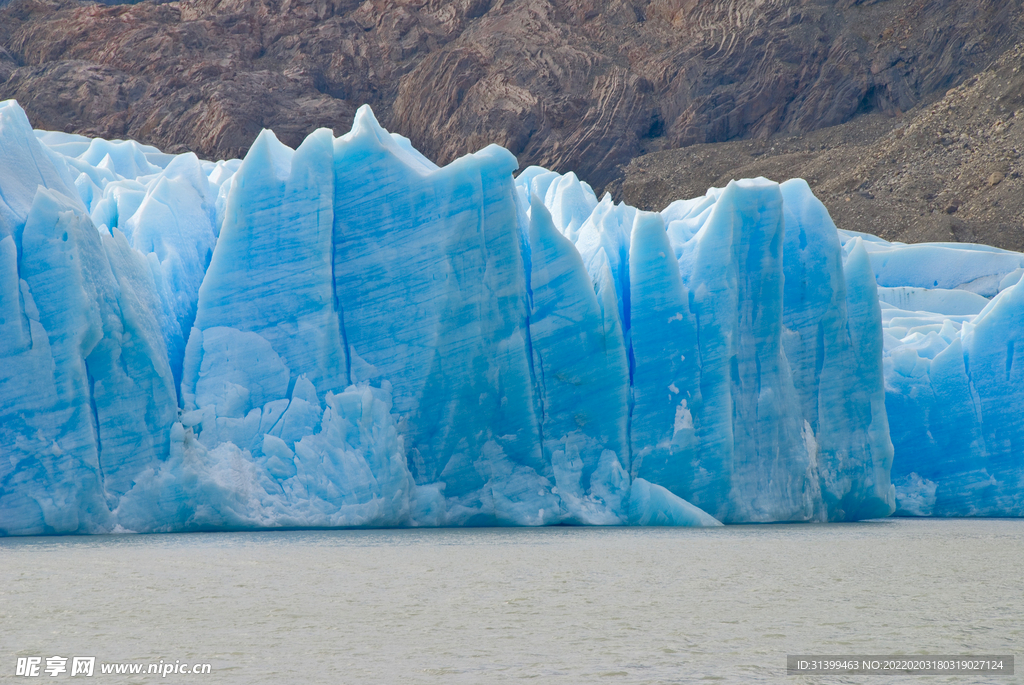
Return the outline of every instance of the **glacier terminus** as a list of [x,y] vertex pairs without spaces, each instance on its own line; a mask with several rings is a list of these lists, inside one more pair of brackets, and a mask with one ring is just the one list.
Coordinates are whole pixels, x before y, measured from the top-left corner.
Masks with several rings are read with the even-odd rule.
[[533,167],[520,171],[512,153],[493,145],[439,168],[361,107],[348,134],[319,129],[293,150],[264,130],[243,160],[211,162],[142,145],[33,129],[16,101],[0,102],[0,534],[13,535],[317,527],[612,525],[706,526],[745,522],[846,521],[890,516],[1024,516],[1024,289],[1024,255],[976,245],[889,243],[866,233],[838,230],[804,181],[741,180],[651,213],[599,197],[578,177]]

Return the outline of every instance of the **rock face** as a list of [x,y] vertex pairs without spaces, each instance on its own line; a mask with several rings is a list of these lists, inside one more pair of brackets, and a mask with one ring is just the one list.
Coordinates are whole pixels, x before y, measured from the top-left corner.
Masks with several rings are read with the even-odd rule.
[[1012,47],[980,73],[946,92],[943,98],[894,117],[876,114],[859,117],[845,124],[803,135],[700,145],[642,155],[624,169],[621,193],[627,202],[645,209],[663,206],[676,198],[697,195],[710,186],[722,186],[733,178],[764,176],[772,178],[805,177],[840,227],[906,242],[977,242],[1019,251],[1024,249],[1024,182],[1020,168],[1024,139],[1024,43]]
[[640,154],[698,144],[803,133],[843,123],[866,111],[894,115],[936,98],[982,69],[1014,42],[1021,0],[654,0],[457,0],[365,0],[201,0],[109,6],[62,0],[15,0],[0,11],[0,98],[17,98],[35,126],[113,138],[130,137],[175,152],[191,150],[208,159],[242,156],[261,128],[268,127],[293,146],[319,125],[347,131],[358,105],[370,102],[386,127],[408,136],[424,153],[444,163],[493,141],[511,150],[521,162],[577,173],[600,189],[621,179],[621,167]]

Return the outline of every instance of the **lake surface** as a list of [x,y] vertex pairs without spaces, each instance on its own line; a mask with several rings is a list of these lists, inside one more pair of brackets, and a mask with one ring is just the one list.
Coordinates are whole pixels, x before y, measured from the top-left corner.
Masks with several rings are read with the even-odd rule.
[[[77,682],[77,677],[14,678],[16,657],[93,655],[98,662],[210,662],[212,675],[101,675],[82,682],[333,683],[506,683],[871,682],[1024,682],[1024,520],[932,520],[892,519],[854,524],[741,526],[710,529],[601,528],[309,531],[0,539],[0,682]],[[1016,676],[786,677],[786,654],[1016,654]]]

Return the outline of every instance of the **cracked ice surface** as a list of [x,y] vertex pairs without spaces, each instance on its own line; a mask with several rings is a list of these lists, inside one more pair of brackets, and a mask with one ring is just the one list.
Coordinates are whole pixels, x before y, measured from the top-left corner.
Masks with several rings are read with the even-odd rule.
[[[911,514],[942,500],[943,469],[902,468],[889,439],[895,362],[890,333],[909,324],[888,314],[891,302],[937,310],[938,336],[998,302],[1011,313],[1020,261],[991,268],[966,259],[956,277],[972,286],[950,296],[922,286],[920,259],[878,261],[881,252],[908,249],[838,231],[803,181],[745,180],[651,214],[601,198],[575,177],[532,167],[517,176],[515,157],[495,145],[439,168],[361,109],[350,133],[339,138],[319,129],[293,151],[265,130],[244,159],[213,163],[128,142],[32,130],[16,102],[0,103],[0,158],[0,203],[0,533],[13,534],[300,527],[482,525],[714,525],[723,522],[849,520],[889,515],[897,504],[889,474],[911,474],[900,506]],[[1004,329],[978,337],[971,341],[987,351]],[[1006,382],[977,391],[983,399],[1009,390]],[[1001,507],[1021,500],[1006,480]],[[914,349],[919,360],[938,348],[933,340]],[[964,466],[947,454],[946,473]]]

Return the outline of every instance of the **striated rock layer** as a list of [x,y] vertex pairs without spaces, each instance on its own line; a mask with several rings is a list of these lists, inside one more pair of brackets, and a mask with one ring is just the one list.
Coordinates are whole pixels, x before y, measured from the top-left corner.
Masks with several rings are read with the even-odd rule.
[[782,135],[769,139],[698,145],[639,156],[623,170],[622,199],[643,209],[659,208],[675,199],[701,193],[709,186],[725,185],[730,179],[764,175],[771,178],[804,177],[840,227],[869,232],[891,241],[981,243],[1018,251],[1024,250],[1024,178],[1019,170],[1024,138],[1024,43],[1018,43],[973,77],[947,91],[942,98],[891,118],[878,114],[861,115],[848,123],[803,135]]
[[128,137],[174,152],[189,150],[209,159],[241,157],[262,128],[271,128],[293,148],[318,126],[347,131],[358,104],[371,103],[386,126],[409,137],[418,148],[443,164],[492,142],[508,148],[522,163],[575,172],[601,187],[620,178],[619,168],[641,153],[695,144],[802,133],[840,124],[868,110],[892,116],[938,97],[987,65],[1017,39],[1020,15],[1020,0],[740,0],[736,1],[652,0],[460,0],[456,2],[413,0],[200,0],[108,6],[64,0],[17,0],[0,11],[0,97],[18,98],[37,127],[111,138]]

